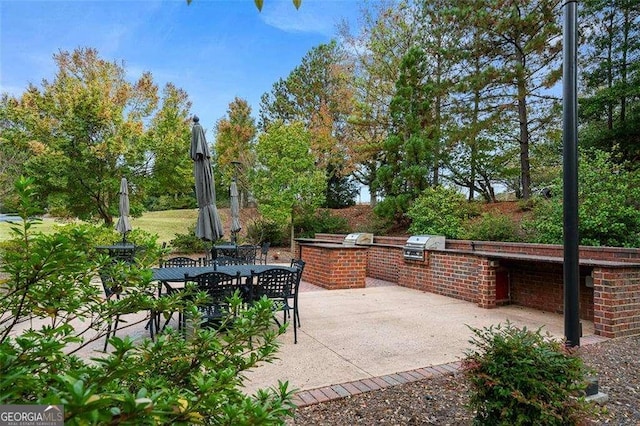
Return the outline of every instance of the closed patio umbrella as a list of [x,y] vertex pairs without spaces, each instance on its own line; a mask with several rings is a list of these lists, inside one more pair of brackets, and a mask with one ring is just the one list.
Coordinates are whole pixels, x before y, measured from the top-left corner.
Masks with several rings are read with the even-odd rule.
[[215,184],[211,166],[209,149],[205,137],[204,131],[202,127],[199,123],[199,118],[194,116],[193,121],[190,156],[194,163],[195,188],[197,201],[199,210],[195,233],[198,238],[210,241],[215,241],[223,236],[223,230],[220,218],[216,209]]
[[123,235],[123,242],[126,242],[126,234],[132,230],[129,218],[130,205],[129,201],[128,186],[127,180],[124,176],[121,180],[119,195],[119,216],[116,225],[116,230]]
[[237,185],[235,178],[234,178],[230,186],[230,199],[231,221],[231,228],[230,230],[233,236],[232,240],[235,244],[237,241],[237,235],[242,229],[240,221],[239,212],[239,197]]

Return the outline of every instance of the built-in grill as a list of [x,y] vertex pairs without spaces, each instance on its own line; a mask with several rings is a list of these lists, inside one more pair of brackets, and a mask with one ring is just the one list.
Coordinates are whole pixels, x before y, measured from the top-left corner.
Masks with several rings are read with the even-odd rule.
[[416,235],[410,237],[406,242],[403,251],[404,259],[415,260],[424,260],[424,252],[428,249],[441,250],[445,248],[445,236],[421,235]]
[[373,244],[373,233],[352,233],[347,235],[343,241],[343,245],[348,246],[362,245]]

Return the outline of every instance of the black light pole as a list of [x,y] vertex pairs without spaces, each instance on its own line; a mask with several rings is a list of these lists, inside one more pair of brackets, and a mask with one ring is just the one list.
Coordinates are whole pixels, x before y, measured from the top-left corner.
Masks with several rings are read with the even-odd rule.
[[577,2],[569,0],[564,5],[563,50],[563,177],[564,181],[563,194],[564,240],[564,322],[566,345],[570,347],[580,346],[579,300],[579,246],[578,223],[578,148],[577,125]]

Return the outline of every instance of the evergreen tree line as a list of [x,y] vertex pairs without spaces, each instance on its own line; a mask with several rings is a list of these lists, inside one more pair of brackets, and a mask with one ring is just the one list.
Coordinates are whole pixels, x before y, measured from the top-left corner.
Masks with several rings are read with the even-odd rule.
[[[361,13],[362,27],[355,32],[344,23],[337,30],[335,40],[312,48],[288,76],[280,79],[262,97],[257,117],[244,99],[232,99],[226,115],[212,124],[212,138],[219,197],[223,202],[230,180],[237,178],[243,204],[255,201],[275,217],[293,214],[297,206],[343,207],[355,203],[360,186],[369,187],[377,213],[396,222],[407,221],[406,213],[425,190],[443,185],[463,189],[468,199],[495,201],[501,191],[525,200],[552,183],[561,169],[560,89],[562,40],[562,3],[558,1],[438,0],[434,2],[410,1],[368,3]],[[102,60],[95,49],[85,48],[53,55],[58,68],[55,78],[27,88],[20,98],[3,94],[0,103],[0,167],[3,171],[0,200],[6,210],[13,204],[8,182],[23,174],[35,176],[43,207],[55,214],[111,221],[117,211],[117,181],[125,175],[131,184],[132,214],[155,208],[195,207],[190,161],[185,150],[192,113],[188,94],[170,83],[160,90],[149,72],[132,82],[126,79],[123,65]],[[580,3],[580,109],[580,146],[606,151],[615,163],[632,172],[637,166],[640,127],[639,8],[638,0],[610,1],[591,0]],[[263,179],[287,165],[282,179]],[[297,179],[314,183],[301,188],[291,183]],[[285,151],[274,140],[293,145]]]

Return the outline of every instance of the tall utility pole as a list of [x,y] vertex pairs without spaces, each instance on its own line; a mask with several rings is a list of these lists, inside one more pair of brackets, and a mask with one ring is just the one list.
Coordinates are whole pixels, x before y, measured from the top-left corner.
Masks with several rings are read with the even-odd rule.
[[578,223],[578,148],[577,125],[577,1],[566,1],[563,7],[564,11],[563,44],[563,173],[564,183],[563,192],[564,242],[564,324],[567,347],[580,346],[579,296],[579,246]]

